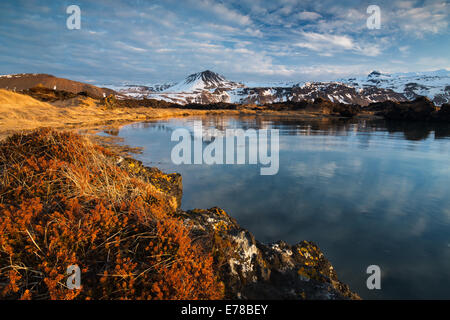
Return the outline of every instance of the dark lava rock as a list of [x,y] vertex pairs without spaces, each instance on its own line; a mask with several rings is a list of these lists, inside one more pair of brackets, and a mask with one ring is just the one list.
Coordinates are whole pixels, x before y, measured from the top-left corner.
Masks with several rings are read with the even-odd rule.
[[393,109],[398,103],[393,101],[387,101],[383,102],[379,102],[371,103],[363,109],[367,111],[372,111],[377,113],[379,114],[383,114],[389,110]]
[[319,98],[315,98],[313,103],[311,103],[306,107],[306,111],[319,113],[324,114],[332,114],[335,106],[335,104],[329,100],[318,97]]
[[450,115],[450,104],[443,104],[440,109],[439,112],[441,114]]
[[436,108],[432,102],[428,98],[424,97],[420,97],[415,100],[411,102],[405,102],[395,103],[391,104],[389,108],[383,114],[386,119],[393,120],[415,120],[424,121],[431,120],[434,112],[436,111]]
[[100,100],[100,105],[108,109],[112,109],[119,108],[120,106],[116,97],[114,96],[116,95],[110,95],[106,97],[105,97]]
[[327,114],[336,115],[343,117],[352,117],[356,116],[360,113],[361,109],[360,105],[352,104],[336,103],[329,100],[325,99],[319,97],[315,99],[311,106],[307,108],[310,111],[314,111],[319,112],[323,114]]
[[215,207],[208,210],[197,209],[185,212],[181,211],[178,213],[192,229],[192,236],[207,249],[214,253],[215,262],[218,266],[220,276],[225,285],[227,299],[312,299],[316,300],[343,299],[360,299],[358,295],[351,291],[348,286],[338,280],[335,270],[318,247],[312,242],[304,241],[292,246],[282,241],[268,245],[258,242],[249,231],[240,227],[235,220],[220,208]]
[[302,100],[298,101],[289,101],[272,103],[263,105],[266,109],[279,111],[282,110],[302,110],[306,108],[309,104],[309,101],[305,100]]
[[356,116],[361,112],[361,108],[359,105],[355,105],[339,103],[340,104],[336,104],[333,109],[333,112],[338,114],[343,117],[352,117]]
[[28,95],[40,101],[47,102],[54,102],[60,100],[64,100],[71,99],[77,97],[77,94],[61,90],[55,90],[39,85],[29,89],[23,90],[20,93]]
[[335,270],[318,247],[313,242],[303,241],[293,246],[282,241],[268,245],[258,242],[249,231],[240,227],[237,222],[222,209],[215,207],[207,210],[195,209],[186,212],[180,209],[182,190],[181,174],[165,174],[156,168],[150,168],[143,166],[141,162],[130,158],[119,158],[118,165],[133,175],[150,183],[169,197],[173,197],[175,215],[182,219],[190,230],[193,241],[201,246],[207,251],[212,253],[216,271],[225,285],[225,298],[230,299],[312,299],[316,300],[343,299],[360,299],[358,295],[350,290],[348,286],[339,281]]
[[197,109],[204,110],[202,109],[213,110],[222,110],[226,109],[231,110],[236,110],[241,105],[237,104],[222,102],[218,102],[216,103],[210,103],[206,104],[198,103],[189,103],[181,107],[185,109]]
[[433,113],[433,120],[437,121],[450,122],[450,104],[443,104],[437,112]]

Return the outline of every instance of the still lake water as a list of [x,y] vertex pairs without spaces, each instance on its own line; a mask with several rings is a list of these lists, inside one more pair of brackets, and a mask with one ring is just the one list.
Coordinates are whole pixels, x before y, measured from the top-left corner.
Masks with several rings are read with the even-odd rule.
[[[156,166],[167,172],[178,172],[182,174],[184,187],[182,209],[221,207],[264,243],[283,240],[293,244],[303,240],[310,240],[318,244],[337,271],[339,278],[365,299],[450,299],[450,126],[413,123],[393,123],[382,121],[333,120],[323,121],[304,121],[264,116],[250,117],[209,116],[200,118],[192,117],[134,124],[123,127],[116,135],[124,138],[125,145],[144,147],[143,153],[135,157],[148,166]],[[170,140],[174,129],[183,127],[192,128],[194,121],[202,121],[203,129],[253,128],[280,129],[279,173],[272,176],[261,176],[258,165],[174,165],[171,161],[171,150],[177,143]],[[374,263],[382,269],[381,290],[368,290],[366,286],[366,268]]]

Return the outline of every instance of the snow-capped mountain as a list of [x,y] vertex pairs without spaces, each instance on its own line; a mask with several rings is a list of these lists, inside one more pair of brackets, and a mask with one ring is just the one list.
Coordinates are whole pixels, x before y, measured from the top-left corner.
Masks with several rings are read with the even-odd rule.
[[338,82],[307,82],[305,83],[299,83],[291,87],[272,87],[250,88],[244,88],[231,93],[231,102],[240,103],[248,103],[261,104],[291,101],[296,102],[304,100],[313,100],[317,98],[321,98],[338,103],[355,104],[366,105],[372,102],[376,102],[388,100],[397,101],[401,101],[405,100],[404,96],[387,89],[381,89],[373,87],[358,89],[344,83]]
[[230,93],[239,88],[245,87],[243,84],[230,81],[221,75],[208,70],[205,71],[189,75],[185,80],[170,87],[159,93],[149,94],[148,98],[158,99],[182,104],[191,103],[198,103],[202,104],[220,102],[230,102]]
[[170,93],[187,93],[200,92],[205,90],[209,90],[224,89],[229,90],[234,89],[239,87],[243,87],[243,85],[227,80],[223,76],[208,70],[190,75],[182,82],[177,84],[166,89],[165,92]]
[[388,100],[397,101],[412,100],[419,96],[426,96],[437,105],[450,102],[450,71],[442,70],[432,72],[387,74],[375,71],[364,77],[344,79],[328,82],[285,82],[263,83],[239,82],[229,81],[223,76],[208,70],[190,75],[183,81],[173,85],[158,86],[154,85],[142,86],[136,86],[128,85],[126,90],[115,87],[113,89],[127,96],[137,98],[150,98],[182,104],[193,103],[198,103],[202,104],[219,102],[264,104],[290,101],[313,100],[320,97],[335,102],[365,105],[374,102],[380,102]]
[[103,84],[102,87],[107,87],[117,92],[120,96],[132,98],[141,99],[147,97],[149,94],[161,92],[174,85],[174,83],[166,83],[144,84],[133,84],[125,82],[125,83],[119,85],[109,84]]
[[361,89],[372,87],[390,89],[395,92],[402,93],[407,100],[412,100],[420,96],[426,96],[437,105],[450,102],[450,71],[444,70],[436,70],[438,71],[426,72],[418,72],[402,73],[388,74],[375,71],[372,72],[366,77],[345,79],[341,81],[356,88]]

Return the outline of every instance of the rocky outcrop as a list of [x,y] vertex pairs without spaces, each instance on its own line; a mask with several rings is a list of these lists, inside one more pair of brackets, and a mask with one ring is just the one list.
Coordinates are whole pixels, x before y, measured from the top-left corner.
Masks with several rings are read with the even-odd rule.
[[[352,104],[336,103],[329,100],[318,97],[313,100],[303,100],[295,102],[291,101],[276,103],[265,104],[261,107],[256,107],[256,109],[264,110],[287,111],[295,111],[302,110],[306,112],[318,114],[329,115],[341,117],[353,117],[358,115],[362,111],[361,106]],[[250,105],[246,105],[247,107]]]
[[432,118],[432,114],[436,111],[436,108],[432,102],[428,98],[424,97],[420,97],[415,100],[411,102],[392,103],[383,114],[384,117],[389,120],[429,120]]
[[192,236],[208,249],[213,251],[219,272],[226,289],[226,298],[233,299],[312,299],[316,300],[329,299],[359,299],[358,295],[352,292],[349,287],[338,280],[335,270],[318,247],[312,242],[304,241],[292,246],[282,241],[268,245],[258,242],[249,231],[240,227],[237,222],[221,209],[216,207],[208,210],[193,210],[185,212],[180,210],[179,214],[192,229]]
[[450,122],[450,104],[443,104],[437,112],[433,113],[433,119],[442,121],[446,122]]
[[116,97],[113,95],[109,95],[109,96],[101,98],[100,102],[100,106],[104,107],[107,109],[114,109],[119,107]]
[[397,120],[420,121],[450,122],[450,109],[448,104],[443,104],[440,108],[435,106],[434,103],[427,98],[422,96],[411,102],[396,102],[390,101],[379,103],[373,103],[364,109],[370,111],[372,111],[388,120]]
[[165,174],[156,168],[150,168],[143,166],[141,162],[130,158],[119,158],[118,165],[134,175],[150,183],[158,189],[176,199],[178,207],[176,214],[190,229],[192,239],[206,250],[213,253],[215,267],[219,276],[225,287],[225,297],[229,299],[312,299],[316,300],[343,299],[360,299],[358,295],[350,290],[348,286],[339,281],[333,267],[318,247],[313,242],[303,241],[293,246],[281,241],[271,244],[264,244],[256,240],[250,232],[242,227],[222,209],[215,207],[207,210],[199,209],[184,211],[180,209],[182,193],[182,180],[179,174]]
[[126,158],[120,157],[117,162],[118,166],[126,170],[131,174],[154,186],[154,187],[168,196],[171,203],[174,203],[175,210],[181,206],[182,194],[182,177],[179,173],[166,174],[157,168],[155,167],[147,167],[142,164],[142,162],[131,158]]
[[342,117],[352,117],[356,116],[360,113],[361,109],[360,105],[350,104],[338,103],[334,103],[328,100],[320,98],[315,98],[313,105],[313,109],[322,110],[323,113],[328,114],[338,115]]
[[44,86],[40,84],[32,88],[21,91],[22,94],[28,95],[40,101],[47,102],[54,102],[60,100],[64,100],[71,99],[77,97],[77,94],[62,90],[56,90],[44,87]]
[[333,110],[334,112],[339,114],[341,117],[345,117],[349,118],[357,116],[361,111],[361,107],[359,105],[349,104],[345,104],[339,103]]

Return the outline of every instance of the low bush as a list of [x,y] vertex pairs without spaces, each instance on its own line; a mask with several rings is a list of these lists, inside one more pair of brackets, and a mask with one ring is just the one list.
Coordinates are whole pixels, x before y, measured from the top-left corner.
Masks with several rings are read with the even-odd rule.
[[[211,254],[192,242],[189,236],[189,227],[173,214],[173,208],[163,192],[124,169],[117,166],[114,154],[78,135],[43,129],[25,135],[17,134],[0,143],[0,298],[7,299],[218,299],[223,297],[223,286],[216,277]],[[71,290],[66,287],[67,269],[71,265],[78,265],[81,269],[81,290]]]

